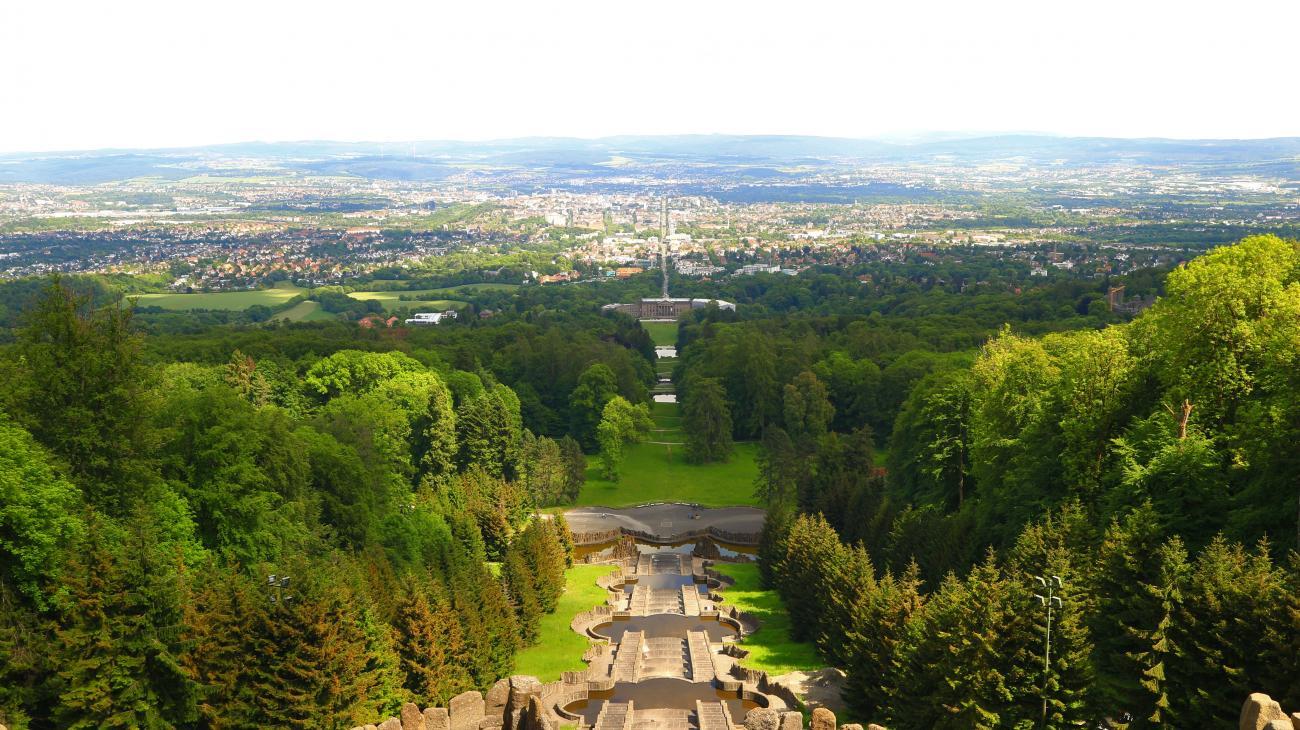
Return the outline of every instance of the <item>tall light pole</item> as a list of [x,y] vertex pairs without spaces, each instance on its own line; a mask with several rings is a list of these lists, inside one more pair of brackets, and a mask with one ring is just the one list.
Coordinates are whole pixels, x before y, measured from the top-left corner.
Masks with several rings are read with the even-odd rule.
[[275,589],[275,595],[270,597],[271,603],[283,606],[284,602],[292,599],[292,595],[284,595],[283,590],[288,587],[290,581],[290,577],[286,575],[281,575],[271,574],[268,578],[267,585]]
[[1055,595],[1062,587],[1062,582],[1059,576],[1054,575],[1049,578],[1034,576],[1036,582],[1045,595],[1038,594],[1034,596],[1046,610],[1046,621],[1043,682],[1042,687],[1042,727],[1047,728],[1048,696],[1048,683],[1050,675],[1050,662],[1051,634],[1053,609],[1060,609],[1062,605],[1061,599]]

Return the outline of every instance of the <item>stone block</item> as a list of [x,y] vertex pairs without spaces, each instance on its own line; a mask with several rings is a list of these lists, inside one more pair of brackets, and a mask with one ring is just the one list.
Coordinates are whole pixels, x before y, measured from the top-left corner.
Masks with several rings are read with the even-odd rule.
[[485,715],[485,705],[482,694],[477,691],[469,691],[452,698],[448,705],[450,724],[450,730],[476,730],[480,722]]
[[510,696],[511,678],[503,678],[495,683],[489,690],[485,696],[485,712],[487,716],[503,716]]
[[836,730],[837,726],[837,721],[833,712],[826,708],[822,707],[818,707],[813,710],[810,722],[810,730]]
[[888,730],[883,726],[872,723],[867,726],[867,730]]
[[450,725],[448,712],[446,708],[434,707],[424,709],[423,713],[426,730],[449,730]]
[[396,717],[390,717],[378,726],[378,730],[402,730],[401,720]]
[[401,707],[400,716],[402,730],[425,730],[424,717],[417,705],[407,702]]
[[747,730],[779,730],[781,726],[781,718],[779,713],[773,709],[765,708],[755,708],[747,713],[744,720],[744,725]]
[[780,721],[780,730],[803,730],[803,718],[801,712],[785,712],[781,714]]
[[1277,720],[1285,721],[1289,725],[1290,721],[1282,710],[1279,704],[1268,695],[1263,693],[1252,693],[1244,703],[1240,717],[1239,726],[1240,730],[1264,730],[1269,727],[1271,722]]
[[853,723],[848,723],[850,724],[845,724],[840,727],[840,730],[863,730],[863,726],[859,724]]

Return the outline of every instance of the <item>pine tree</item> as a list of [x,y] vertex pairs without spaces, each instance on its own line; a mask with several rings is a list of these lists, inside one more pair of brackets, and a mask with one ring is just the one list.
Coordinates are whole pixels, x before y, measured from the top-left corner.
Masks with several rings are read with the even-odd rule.
[[682,409],[682,426],[685,432],[687,461],[698,464],[727,460],[733,450],[731,413],[725,398],[725,392],[719,380],[712,378],[695,378],[689,383]]
[[572,532],[563,513],[557,513],[553,519],[553,523],[557,536],[565,557],[564,564],[566,569],[573,566],[573,556],[575,545]]
[[140,516],[133,517],[120,535],[105,521],[93,517],[87,518],[88,539],[82,550],[75,551],[64,580],[67,597],[64,626],[58,633],[60,675],[65,683],[55,718],[63,727],[163,727],[192,722],[197,716],[197,690],[180,663],[182,617],[177,574],[171,558],[157,549],[157,531]]
[[842,694],[846,702],[859,716],[879,721],[892,720],[891,712],[898,708],[895,703],[903,670],[903,649],[909,627],[923,606],[917,567],[913,562],[908,571],[897,577],[887,571],[870,593],[859,596],[850,606],[848,623],[844,624],[842,639],[846,679]]
[[1186,553],[1179,538],[1173,537],[1158,549],[1158,570],[1152,582],[1139,582],[1134,585],[1139,600],[1148,601],[1154,607],[1154,624],[1129,627],[1125,629],[1139,644],[1140,648],[1126,655],[1138,668],[1142,693],[1129,711],[1135,727],[1154,727],[1183,722],[1179,709],[1171,703],[1170,690],[1178,684],[1177,668],[1182,649],[1175,641],[1175,623],[1183,598],[1182,593],[1188,570]]
[[543,612],[531,572],[520,551],[508,551],[502,564],[502,576],[510,600],[515,609],[522,644],[526,646],[531,645],[537,641],[538,622]]
[[255,712],[240,692],[246,673],[247,656],[255,644],[250,628],[252,614],[262,608],[256,604],[258,598],[250,581],[236,570],[210,563],[189,574],[186,585],[185,618],[187,651],[183,660],[188,673],[199,686],[198,712],[203,725],[214,728],[238,727],[252,724]]
[[407,589],[407,596],[399,611],[397,626],[399,654],[406,675],[404,687],[413,694],[415,702],[423,706],[445,705],[450,698],[473,687],[473,682],[465,668],[465,648],[459,620],[451,606],[441,597],[427,595],[428,589],[411,584]]
[[580,444],[569,435],[565,435],[559,442],[565,465],[565,475],[563,503],[570,504],[577,500],[582,487],[586,480],[587,461]]
[[413,458],[418,460],[421,479],[428,480],[436,486],[445,484],[455,471],[458,451],[456,415],[449,390],[440,381],[429,389],[429,399],[420,441],[424,453],[412,453]]
[[792,620],[792,632],[798,639],[815,640],[825,629],[826,608],[822,598],[829,595],[839,581],[848,559],[848,553],[831,526],[820,515],[814,516],[802,515],[796,518],[786,539],[786,553],[777,565],[778,585]]
[[1143,685],[1143,675],[1150,667],[1137,658],[1150,650],[1149,637],[1168,616],[1160,590],[1151,590],[1159,584],[1163,567],[1161,548],[1165,538],[1154,510],[1148,502],[1115,522],[1107,529],[1099,549],[1094,589],[1096,608],[1089,617],[1092,633],[1096,638],[1094,661],[1097,672],[1096,693],[1099,706],[1110,713],[1129,713],[1138,718],[1151,717],[1155,709],[1151,704],[1151,694]]

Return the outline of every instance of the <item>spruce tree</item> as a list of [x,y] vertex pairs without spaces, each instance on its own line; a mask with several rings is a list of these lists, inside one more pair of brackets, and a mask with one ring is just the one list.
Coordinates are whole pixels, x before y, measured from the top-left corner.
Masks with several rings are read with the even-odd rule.
[[141,516],[133,517],[120,533],[104,520],[92,516],[87,519],[87,542],[75,552],[65,574],[64,624],[58,632],[59,674],[65,684],[54,716],[60,725],[71,728],[108,727],[163,727],[193,722],[197,717],[197,689],[179,661],[183,650],[179,585],[174,559],[157,548],[158,532]]
[[423,706],[445,705],[450,698],[473,687],[473,681],[466,669],[466,650],[458,617],[447,601],[441,597],[428,595],[429,589],[413,584],[408,586],[406,598],[399,610],[397,625],[399,654],[405,676],[404,687],[412,693],[415,702]]

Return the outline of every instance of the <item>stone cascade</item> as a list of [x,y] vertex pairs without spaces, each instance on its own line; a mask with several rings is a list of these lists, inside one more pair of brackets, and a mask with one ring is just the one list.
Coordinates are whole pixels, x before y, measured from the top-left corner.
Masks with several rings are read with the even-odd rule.
[[594,726],[596,730],[632,730],[634,723],[634,703],[630,701],[625,703],[610,702],[606,703],[600,713]]
[[690,679],[696,682],[713,681],[716,675],[707,634],[699,631],[688,632],[687,642],[690,670]]
[[638,668],[641,662],[643,639],[642,631],[629,631],[624,635],[623,641],[616,645],[614,662],[611,666],[611,677],[616,682],[634,682],[639,680]]
[[735,727],[729,711],[724,703],[707,703],[703,701],[697,701],[696,718],[696,725],[699,730],[731,730]]

